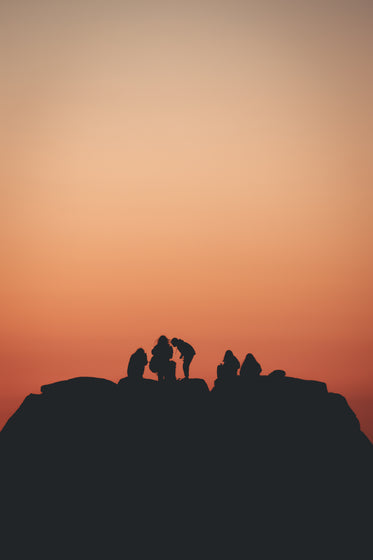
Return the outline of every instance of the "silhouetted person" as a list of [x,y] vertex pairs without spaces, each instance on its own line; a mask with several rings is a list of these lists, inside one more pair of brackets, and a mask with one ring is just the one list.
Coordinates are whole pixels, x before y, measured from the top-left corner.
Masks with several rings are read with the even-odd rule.
[[223,381],[235,378],[240,367],[240,361],[236,358],[231,350],[227,350],[224,356],[223,361],[217,368],[217,377]]
[[248,353],[245,358],[241,366],[240,373],[240,377],[247,379],[254,379],[258,378],[262,370],[261,366],[254,357],[252,353]]
[[189,377],[189,370],[191,362],[193,358],[196,353],[193,347],[188,343],[182,340],[183,339],[173,338],[170,343],[179,350],[180,354],[180,358],[183,359],[183,370],[185,378],[188,379]]
[[176,381],[175,372],[176,363],[171,360],[173,353],[173,349],[169,342],[169,340],[165,335],[160,336],[156,345],[152,350],[152,357],[149,364],[150,370],[158,375],[158,381]]
[[140,380],[143,378],[145,366],[146,366],[148,362],[147,355],[143,348],[138,348],[136,352],[132,354],[129,360],[127,371],[128,378],[132,380]]

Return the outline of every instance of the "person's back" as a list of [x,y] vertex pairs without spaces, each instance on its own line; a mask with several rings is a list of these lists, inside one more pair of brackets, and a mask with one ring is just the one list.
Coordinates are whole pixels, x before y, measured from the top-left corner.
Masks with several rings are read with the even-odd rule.
[[173,349],[169,342],[168,338],[166,336],[162,335],[158,340],[157,344],[156,344],[152,350],[152,354],[158,359],[163,360],[161,361],[166,360],[166,361],[172,358],[173,354]]
[[240,371],[240,377],[247,379],[257,379],[262,371],[261,365],[257,361],[252,353],[248,353],[245,358],[242,364]]
[[226,350],[223,360],[217,367],[217,378],[215,384],[219,385],[222,383],[224,384],[233,380],[237,377],[237,373],[240,366],[240,364],[238,360],[231,350]]
[[173,349],[169,342],[168,338],[162,334],[159,338],[157,343],[152,350],[152,354],[153,356],[149,363],[149,367],[151,371],[158,374],[158,380],[161,381],[170,379],[173,376],[170,373],[172,366],[171,359],[173,355]]
[[183,370],[185,378],[188,379],[189,377],[189,368],[192,360],[196,352],[192,346],[188,343],[181,339],[173,338],[170,343],[179,350],[180,354],[180,358],[183,359]]
[[180,352],[182,356],[187,357],[194,356],[196,353],[192,345],[186,342],[181,339],[179,339],[177,344],[176,346]]
[[144,372],[145,366],[147,365],[148,361],[146,353],[143,348],[138,348],[136,352],[131,355],[128,365],[127,372],[128,378],[132,380],[137,380],[142,379]]
[[236,357],[231,350],[227,350],[224,357],[223,362],[223,363],[225,370],[225,374],[227,377],[231,377],[236,376],[238,371],[240,367],[240,363],[238,359]]

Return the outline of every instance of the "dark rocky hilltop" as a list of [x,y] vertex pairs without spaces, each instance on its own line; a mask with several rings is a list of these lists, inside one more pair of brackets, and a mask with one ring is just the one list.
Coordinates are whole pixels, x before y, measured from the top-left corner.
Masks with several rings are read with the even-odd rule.
[[[30,394],[7,423],[0,434],[2,495],[2,504],[5,517],[3,544],[8,546],[14,557],[85,558],[96,557],[145,558],[268,558],[290,556],[301,558],[341,558],[346,552],[350,558],[370,557],[371,553],[373,446],[362,432],[357,418],[341,395],[330,393],[324,383],[285,377],[284,372],[278,371],[266,376],[218,379],[210,392],[203,379],[186,379],[169,383],[126,378],[117,384],[105,379],[80,377],[41,387],[41,394]],[[20,552],[24,546],[29,555]]]

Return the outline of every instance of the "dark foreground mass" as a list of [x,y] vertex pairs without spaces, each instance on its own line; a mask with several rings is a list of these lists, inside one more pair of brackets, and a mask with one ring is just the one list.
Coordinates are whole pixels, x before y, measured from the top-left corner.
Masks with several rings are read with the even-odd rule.
[[202,379],[185,379],[168,385],[145,379],[138,380],[124,379],[118,384],[98,378],[77,378],[42,387],[41,394],[29,395],[1,432],[1,492],[4,517],[2,543],[5,558],[169,558],[341,558],[371,558],[373,446],[360,430],[359,422],[343,397],[329,392],[323,383],[271,375],[252,380],[239,377],[219,384],[210,392]]

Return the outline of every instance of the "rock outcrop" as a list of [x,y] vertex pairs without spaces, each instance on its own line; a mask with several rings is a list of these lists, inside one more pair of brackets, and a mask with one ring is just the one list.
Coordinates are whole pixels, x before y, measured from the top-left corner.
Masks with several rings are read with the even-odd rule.
[[[3,506],[8,518],[7,535],[31,532],[38,536],[33,553],[54,552],[49,547],[69,548],[69,557],[88,557],[104,546],[101,558],[110,557],[110,547],[124,557],[187,557],[198,558],[272,557],[299,553],[297,557],[337,558],[350,549],[353,558],[358,558],[359,548],[367,552],[372,503],[373,446],[361,431],[358,420],[342,396],[328,392],[325,383],[293,379],[275,371],[273,375],[234,379],[216,384],[211,393],[202,379],[190,379],[168,384],[147,380],[122,379],[118,384],[99,378],[77,378],[43,386],[40,394],[29,395],[3,428],[0,437]],[[14,550],[21,542],[16,538],[11,541]]]

